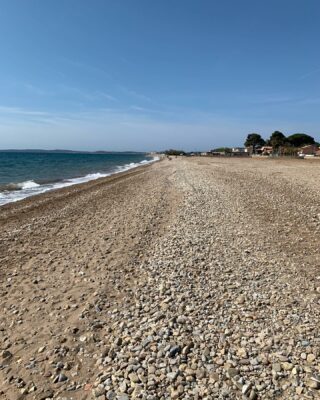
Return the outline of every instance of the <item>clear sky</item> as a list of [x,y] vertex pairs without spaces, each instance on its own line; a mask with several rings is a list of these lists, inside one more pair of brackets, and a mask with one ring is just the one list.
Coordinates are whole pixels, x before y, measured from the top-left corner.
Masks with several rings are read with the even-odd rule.
[[209,149],[223,145],[242,145],[247,133],[256,132],[267,138],[275,129],[287,134],[305,132],[320,140],[320,0],[112,0],[0,0],[0,148],[51,148],[123,150],[159,150],[171,147],[189,150]]

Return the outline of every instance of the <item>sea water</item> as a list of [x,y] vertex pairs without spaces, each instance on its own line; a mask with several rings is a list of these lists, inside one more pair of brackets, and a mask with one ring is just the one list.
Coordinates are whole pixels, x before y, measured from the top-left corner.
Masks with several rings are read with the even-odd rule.
[[65,153],[61,152],[57,153],[52,152],[48,153],[34,152],[0,152],[0,206],[8,203],[17,201],[38,194],[51,190],[86,182],[103,177],[131,169],[138,166],[152,162],[157,158],[151,157],[144,153]]

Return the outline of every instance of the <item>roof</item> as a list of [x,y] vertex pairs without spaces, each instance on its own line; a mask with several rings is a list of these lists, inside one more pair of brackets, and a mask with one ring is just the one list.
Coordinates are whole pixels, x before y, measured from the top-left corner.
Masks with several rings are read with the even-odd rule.
[[301,149],[311,147],[317,147],[317,148],[319,147],[315,144],[308,144],[310,145],[305,145],[301,147]]

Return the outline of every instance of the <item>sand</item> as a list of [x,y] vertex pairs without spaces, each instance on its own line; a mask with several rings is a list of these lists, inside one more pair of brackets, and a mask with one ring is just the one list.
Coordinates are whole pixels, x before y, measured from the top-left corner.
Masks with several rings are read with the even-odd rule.
[[205,158],[174,158],[111,177],[44,194],[0,208],[0,311],[0,399],[121,399],[142,398],[146,399],[277,398],[288,399],[317,398],[320,385],[319,370],[320,234],[320,188],[319,184],[320,162],[312,160],[277,160]]

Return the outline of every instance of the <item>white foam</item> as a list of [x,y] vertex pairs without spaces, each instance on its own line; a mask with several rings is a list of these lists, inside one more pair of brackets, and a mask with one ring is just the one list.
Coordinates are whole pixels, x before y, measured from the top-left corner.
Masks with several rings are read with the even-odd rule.
[[35,182],[31,180],[29,181],[27,181],[20,183],[17,184],[17,187],[21,188],[22,190],[25,189],[30,189],[35,188],[41,186]]
[[0,206],[13,202],[16,202],[25,198],[39,194],[49,191],[87,182],[129,170],[137,167],[141,165],[149,164],[159,160],[160,158],[156,157],[151,160],[144,160],[138,163],[132,163],[121,166],[115,167],[115,169],[109,173],[102,173],[98,172],[89,174],[85,176],[66,180],[52,184],[47,184],[41,185],[31,180],[19,183],[15,186],[22,189],[21,190],[17,190],[0,192]]

